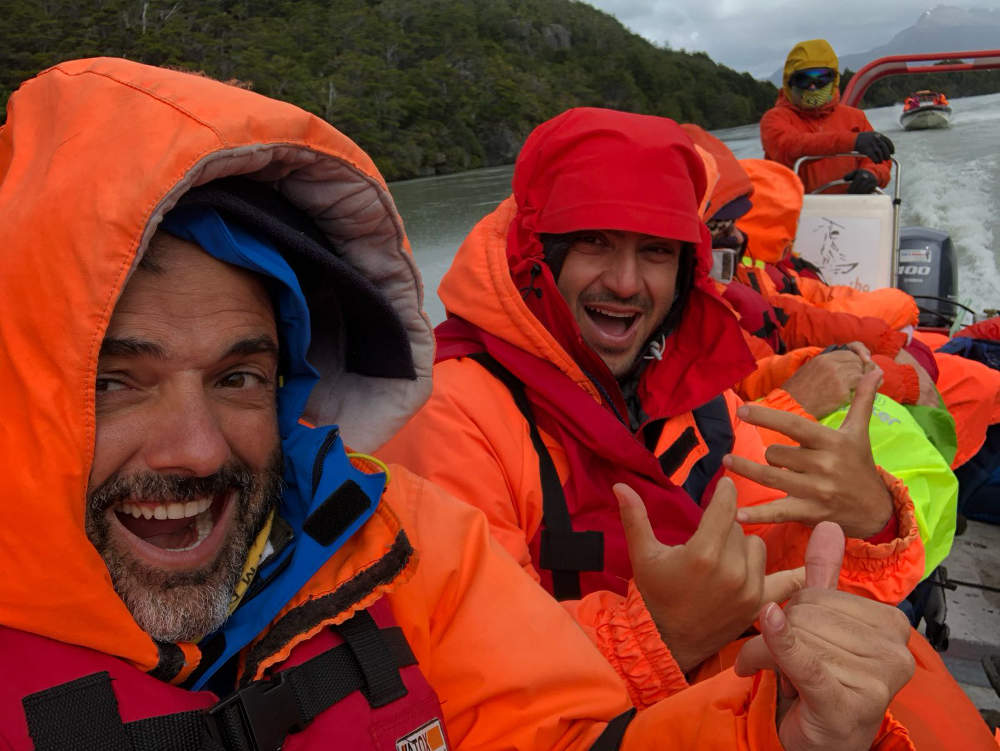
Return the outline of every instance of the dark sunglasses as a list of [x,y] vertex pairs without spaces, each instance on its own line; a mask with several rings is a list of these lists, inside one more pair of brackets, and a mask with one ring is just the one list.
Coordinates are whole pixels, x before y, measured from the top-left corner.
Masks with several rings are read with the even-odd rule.
[[818,89],[826,86],[835,80],[836,76],[836,72],[829,68],[815,68],[796,71],[789,78],[789,85],[794,88],[805,90],[810,88],[810,86],[814,86]]

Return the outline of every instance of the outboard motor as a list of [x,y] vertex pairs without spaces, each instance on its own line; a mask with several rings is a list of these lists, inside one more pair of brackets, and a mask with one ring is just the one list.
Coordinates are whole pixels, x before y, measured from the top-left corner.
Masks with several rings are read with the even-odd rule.
[[924,227],[915,226],[901,228],[899,241],[897,287],[912,295],[916,300],[920,309],[919,326],[945,328],[950,327],[958,311],[956,296],[957,276],[957,259],[950,237],[947,233]]

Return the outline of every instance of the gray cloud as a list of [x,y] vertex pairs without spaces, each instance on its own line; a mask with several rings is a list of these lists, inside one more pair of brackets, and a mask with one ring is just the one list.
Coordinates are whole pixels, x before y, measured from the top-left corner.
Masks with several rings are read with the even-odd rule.
[[824,0],[760,0],[753,2],[737,0],[589,0],[589,4],[613,15],[628,27],[651,41],[690,51],[705,51],[714,60],[740,71],[745,71],[764,79],[781,66],[790,48],[798,41],[819,37],[826,38],[839,54],[862,52],[888,42],[895,34],[914,23],[922,12],[928,9],[927,0],[843,0],[831,3]]

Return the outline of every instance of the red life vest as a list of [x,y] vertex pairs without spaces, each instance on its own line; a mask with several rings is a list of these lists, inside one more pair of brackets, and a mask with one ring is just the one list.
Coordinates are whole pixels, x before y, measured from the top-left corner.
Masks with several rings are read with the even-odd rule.
[[747,285],[739,282],[731,282],[726,287],[723,298],[732,305],[739,315],[739,321],[742,328],[752,335],[763,340],[777,353],[783,353],[785,348],[780,336],[781,322],[775,308],[760,294]]
[[135,749],[155,748],[164,751],[199,749],[303,751],[318,748],[370,749],[374,751],[444,751],[448,746],[438,697],[423,676],[384,598],[339,626],[325,629],[297,645],[269,679],[251,683],[221,702],[210,691],[190,691],[165,683],[115,657],[25,632],[0,627],[0,658],[5,678],[0,683],[0,746],[16,751]]
[[[591,592],[605,590],[625,594],[632,570],[618,508],[610,489],[616,481],[628,482],[644,498],[650,522],[658,538],[669,545],[687,541],[696,528],[700,514],[699,501],[710,496],[723,470],[721,458],[733,448],[733,428],[725,398],[721,395],[677,417],[685,423],[676,436],[666,434],[667,417],[649,418],[635,434],[607,407],[598,403],[549,364],[454,317],[437,327],[438,361],[469,355],[506,386],[527,423],[533,447],[538,457],[543,506],[542,524],[528,545],[543,587],[559,600],[577,599]],[[554,437],[564,452],[570,473],[564,486],[539,431]],[[682,486],[675,485],[669,477],[682,466],[690,467]]]

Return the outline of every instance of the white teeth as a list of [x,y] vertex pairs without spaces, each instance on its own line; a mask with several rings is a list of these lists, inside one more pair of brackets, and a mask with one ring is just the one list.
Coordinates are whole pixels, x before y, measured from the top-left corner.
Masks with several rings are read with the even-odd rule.
[[156,504],[124,502],[120,503],[116,509],[120,514],[130,515],[134,518],[156,519],[160,520],[189,518],[197,516],[208,510],[212,504],[212,500],[208,498],[201,499],[185,502],[173,502],[165,504]]
[[195,520],[195,527],[197,535],[196,539],[191,545],[181,548],[167,548],[172,552],[181,552],[193,549],[202,543],[212,531],[214,525],[211,511],[207,509],[202,513],[198,514]]
[[632,313],[620,313],[612,312],[594,307],[589,307],[589,309],[595,312],[605,316],[616,318],[631,318],[638,314]]
[[142,509],[137,505],[125,502],[119,506],[118,511],[123,514],[128,514],[135,518],[140,518],[142,515]]

